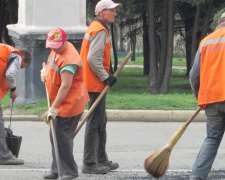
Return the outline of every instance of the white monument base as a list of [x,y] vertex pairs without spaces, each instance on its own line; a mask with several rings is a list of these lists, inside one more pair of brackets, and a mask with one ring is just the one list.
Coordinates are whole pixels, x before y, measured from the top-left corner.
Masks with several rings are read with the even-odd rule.
[[21,69],[17,78],[17,83],[18,97],[15,103],[18,104],[27,104],[34,103],[42,99],[46,99],[46,94],[44,85],[40,79],[40,71],[42,68],[42,62],[46,62],[51,49],[46,49],[45,46],[46,35],[49,30],[54,27],[59,27],[65,30],[67,34],[67,40],[71,42],[76,48],[79,52],[81,46],[82,40],[87,27],[86,26],[86,1],[82,0],[65,0],[67,1],[59,0],[37,0],[19,0],[19,6],[18,23],[7,26],[10,35],[15,44],[15,47],[19,49],[26,49],[31,52],[32,56],[32,62],[29,68]]

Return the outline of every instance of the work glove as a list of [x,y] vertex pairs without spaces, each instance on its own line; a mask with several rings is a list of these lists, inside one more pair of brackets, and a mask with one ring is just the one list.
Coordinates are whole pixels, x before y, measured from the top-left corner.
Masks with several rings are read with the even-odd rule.
[[45,76],[46,72],[46,68],[44,66],[40,72],[41,81],[44,83],[46,79]]
[[41,114],[41,118],[43,118],[44,122],[48,125],[50,126],[50,123],[47,119],[48,111],[46,111],[42,116]]
[[116,77],[111,74],[109,74],[109,77],[104,81],[111,87],[116,83],[117,79]]
[[47,121],[50,121],[50,119],[56,120],[55,119],[58,113],[58,109],[51,107],[48,111],[47,117]]

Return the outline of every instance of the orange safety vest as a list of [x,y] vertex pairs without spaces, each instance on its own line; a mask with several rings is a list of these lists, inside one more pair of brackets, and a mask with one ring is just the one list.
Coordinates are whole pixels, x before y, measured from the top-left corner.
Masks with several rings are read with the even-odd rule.
[[21,52],[17,49],[9,45],[4,44],[0,43],[0,83],[1,81],[0,90],[0,101],[1,101],[9,89],[5,75],[7,68],[8,62],[9,64],[8,59],[9,57],[12,52],[17,52],[22,58],[22,56]]
[[225,101],[225,28],[224,26],[217,29],[212,33],[203,39],[200,43],[201,52],[200,71],[200,86],[198,96],[198,105],[204,108],[205,108],[206,103],[207,104],[218,102]]
[[87,58],[89,50],[90,42],[90,41],[94,35],[95,36],[99,31],[103,30],[106,32],[107,36],[107,41],[105,47],[103,58],[103,65],[105,70],[109,73],[110,73],[110,69],[111,43],[109,39],[109,35],[107,29],[98,21],[94,20],[90,25],[87,30],[84,37],[81,48],[81,52],[80,53],[82,60],[84,68],[84,80],[86,84],[88,92],[100,92],[104,89],[105,85],[106,84],[99,79],[91,68],[88,62]]
[[54,102],[55,99],[58,93],[59,89],[61,85],[61,80],[60,71],[64,66],[69,65],[77,65],[79,66],[77,74],[73,77],[72,85],[66,97],[59,106],[58,109],[58,116],[63,117],[72,117],[77,115],[83,112],[86,104],[89,100],[89,98],[87,90],[85,84],[83,80],[83,68],[81,58],[77,51],[71,43],[67,42],[68,43],[66,48],[59,58],[55,61],[55,57],[56,53],[52,50],[49,56],[46,67],[46,85],[48,90],[50,101],[50,103]]

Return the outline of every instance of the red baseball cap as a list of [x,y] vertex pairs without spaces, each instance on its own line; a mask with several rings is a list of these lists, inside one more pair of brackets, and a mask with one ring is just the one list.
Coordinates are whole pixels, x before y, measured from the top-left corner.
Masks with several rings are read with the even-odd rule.
[[46,43],[46,48],[52,48],[59,49],[63,43],[63,42],[67,41],[67,36],[64,30],[58,27],[55,27],[50,30],[49,31],[47,34]]

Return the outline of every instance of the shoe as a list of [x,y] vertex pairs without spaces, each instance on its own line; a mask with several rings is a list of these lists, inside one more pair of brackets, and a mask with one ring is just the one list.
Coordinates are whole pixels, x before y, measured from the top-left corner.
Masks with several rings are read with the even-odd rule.
[[[79,176],[77,175],[63,175],[61,176],[62,180],[73,180],[77,178]],[[56,180],[61,180],[59,178]]]
[[44,175],[43,178],[46,179],[57,179],[58,178],[58,174],[46,174],[48,175]]
[[109,161],[107,161],[103,163],[99,163],[100,166],[106,166],[110,168],[110,170],[114,170],[118,168],[119,166],[119,164],[115,162]]
[[20,165],[24,164],[24,161],[15,157],[13,157],[13,158],[2,163],[0,165]]
[[110,168],[106,166],[99,166],[98,164],[90,165],[84,164],[82,168],[82,172],[85,174],[105,174],[109,172],[110,170]]

